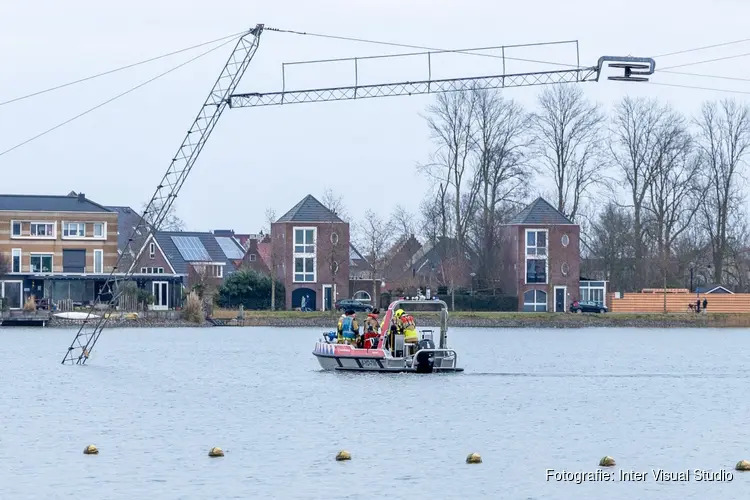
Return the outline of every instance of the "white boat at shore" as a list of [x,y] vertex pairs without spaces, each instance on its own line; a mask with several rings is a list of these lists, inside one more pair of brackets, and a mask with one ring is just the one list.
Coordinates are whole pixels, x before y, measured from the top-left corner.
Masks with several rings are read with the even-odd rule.
[[101,317],[87,312],[76,312],[72,311],[68,312],[55,313],[54,316],[61,319],[79,320],[92,319],[97,319]]

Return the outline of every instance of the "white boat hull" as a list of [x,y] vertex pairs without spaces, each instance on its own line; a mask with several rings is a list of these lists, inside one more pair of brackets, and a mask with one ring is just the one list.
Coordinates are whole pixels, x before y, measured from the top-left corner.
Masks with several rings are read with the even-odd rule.
[[[323,370],[334,371],[381,372],[391,373],[406,372],[419,372],[412,362],[413,357],[401,358],[395,358],[385,351],[380,349],[359,349],[343,344],[334,344],[323,342],[317,342],[313,352]],[[434,353],[436,362],[430,371],[437,372],[462,372],[464,368],[457,368],[455,352],[449,349],[428,349],[422,351]],[[420,353],[416,352],[415,357]]]
[[101,317],[97,315],[91,314],[87,312],[78,312],[73,311],[69,312],[54,313],[54,316],[61,319],[78,320],[93,319],[97,319]]

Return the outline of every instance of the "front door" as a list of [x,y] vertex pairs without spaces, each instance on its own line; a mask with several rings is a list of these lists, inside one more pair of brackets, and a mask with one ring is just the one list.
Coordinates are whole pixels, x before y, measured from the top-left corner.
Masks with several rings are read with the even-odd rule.
[[324,310],[329,311],[333,309],[333,290],[331,285],[323,285],[324,297]]
[[566,287],[555,287],[554,291],[555,293],[555,312],[565,312],[566,308]]
[[152,291],[154,298],[153,310],[167,310],[169,302],[168,299],[168,282],[157,281],[152,283]]

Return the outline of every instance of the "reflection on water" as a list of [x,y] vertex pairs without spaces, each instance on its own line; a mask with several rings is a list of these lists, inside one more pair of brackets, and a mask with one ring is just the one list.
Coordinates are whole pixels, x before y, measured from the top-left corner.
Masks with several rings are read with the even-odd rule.
[[[4,384],[0,397],[0,477],[4,498],[272,498],[295,499],[346,498],[463,498],[576,499],[603,496],[646,499],[743,498],[750,494],[750,476],[735,473],[732,483],[599,482],[565,483],[546,480],[546,469],[594,472],[602,455],[614,455],[620,470],[731,469],[739,459],[750,459],[747,392],[749,336],[742,330],[631,330],[627,329],[535,330],[450,329],[450,340],[466,373],[440,375],[333,373],[320,371],[311,351],[319,331],[264,328],[165,329],[107,330],[86,367],[59,365],[74,330],[7,329],[1,329],[0,378]],[[463,462],[468,452],[481,452],[484,464],[468,466]],[[352,451],[352,462],[336,462],[333,457],[340,448]],[[206,455],[212,446],[222,446],[227,456],[211,460]],[[99,456],[82,455],[86,444],[97,444]]]

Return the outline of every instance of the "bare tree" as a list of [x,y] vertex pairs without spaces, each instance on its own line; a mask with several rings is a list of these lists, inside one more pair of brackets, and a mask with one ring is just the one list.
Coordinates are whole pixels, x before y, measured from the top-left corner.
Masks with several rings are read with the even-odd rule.
[[621,175],[620,183],[627,189],[633,216],[633,237],[635,276],[638,286],[642,286],[645,279],[645,261],[647,246],[645,242],[646,222],[645,204],[647,195],[654,180],[657,163],[660,132],[675,116],[667,106],[662,105],[654,99],[634,98],[626,97],[619,104],[613,119],[610,146],[610,154]]
[[[338,281],[338,277],[341,271],[341,262],[349,258],[349,250],[348,246],[344,245],[340,235],[337,230],[342,224],[331,219],[327,225],[328,232],[331,240],[319,242],[327,255],[327,262],[332,278],[333,290],[337,290]],[[332,189],[328,188],[324,192],[321,202],[324,206],[340,219],[349,225],[349,231],[351,236],[352,227],[349,223],[349,216],[342,196],[336,194]],[[336,297],[332,297],[332,302],[336,302]],[[348,284],[349,276],[344,277]],[[331,304],[331,310],[333,311],[333,304]]]
[[654,147],[654,169],[652,181],[649,185],[647,198],[644,207],[651,217],[653,230],[658,253],[665,261],[671,256],[673,243],[690,225],[694,219],[699,193],[698,180],[701,165],[699,157],[694,152],[694,145],[684,117],[680,113],[672,112],[658,130]]
[[383,220],[372,210],[368,210],[365,214],[364,220],[357,227],[357,236],[358,246],[364,250],[372,268],[372,295],[373,301],[377,301],[377,281],[382,278],[385,264],[385,259],[388,248],[388,242],[390,238],[390,233]]
[[630,291],[634,289],[633,274],[635,254],[632,233],[634,224],[632,215],[626,210],[611,201],[604,208],[590,229],[590,251],[587,258],[582,264],[582,273],[597,276],[610,281],[612,290],[621,290]]
[[474,234],[475,240],[472,246],[476,249],[481,265],[480,276],[489,281],[497,270],[500,223],[504,222],[502,215],[508,204],[523,199],[529,175],[527,161],[532,140],[529,133],[532,123],[529,116],[519,104],[512,100],[504,100],[498,92],[482,90],[473,91],[476,105],[475,120],[475,138],[477,159],[474,178],[472,182],[477,193],[477,205],[478,211]]
[[590,103],[586,100],[580,87],[574,86],[555,85],[545,88],[538,98],[540,110],[534,114],[534,129],[539,152],[543,161],[539,164],[542,174],[551,176],[556,187],[557,208],[572,220],[576,220],[582,198],[588,194],[591,188],[604,181],[602,154],[602,128],[604,117],[599,105]]
[[392,233],[395,239],[402,237],[408,237],[415,234],[415,221],[414,214],[410,213],[401,205],[397,205],[390,219],[390,224],[392,227]]
[[[266,231],[269,247],[269,259],[271,286],[271,310],[274,311],[276,302],[276,286],[278,269],[281,252],[273,238],[272,229],[272,225],[277,219],[275,210],[271,208],[267,208],[265,212],[266,224]],[[258,244],[266,244],[266,242],[262,240]]]
[[450,211],[451,199],[450,194],[447,193],[447,186],[444,184],[439,184],[435,190],[438,193],[428,192],[425,198],[420,205],[421,235],[429,242],[436,243],[439,237],[447,237],[452,230],[452,212]]
[[464,246],[468,227],[477,195],[476,185],[471,186],[472,155],[475,150],[474,127],[477,104],[474,92],[457,92],[438,95],[436,104],[429,106],[427,120],[432,138],[438,147],[429,164],[419,167],[441,185],[441,190],[445,187],[441,200],[446,202],[448,191],[451,195],[454,235],[460,248]]
[[698,141],[705,165],[704,184],[706,188],[705,201],[702,208],[706,229],[710,236],[712,250],[714,279],[719,284],[724,276],[724,265],[729,249],[733,218],[739,211],[743,196],[740,183],[743,172],[742,168],[750,145],[750,107],[728,99],[720,103],[708,102],[703,104],[700,116],[696,121],[700,131]]
[[[167,213],[163,219],[159,229],[162,231],[183,231],[187,228],[184,222],[177,214],[176,204],[173,203],[168,210]],[[153,205],[147,213],[148,203],[144,202],[141,207],[141,212],[146,222],[152,226],[155,226],[156,218],[160,211],[160,205]]]
[[11,263],[9,258],[4,253],[0,253],[0,278],[2,278],[6,275],[11,272]]
[[330,188],[326,188],[320,201],[328,209],[341,219],[345,221],[349,219],[348,213],[342,196],[337,194]]

